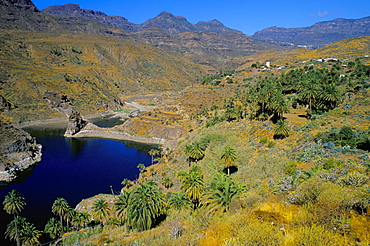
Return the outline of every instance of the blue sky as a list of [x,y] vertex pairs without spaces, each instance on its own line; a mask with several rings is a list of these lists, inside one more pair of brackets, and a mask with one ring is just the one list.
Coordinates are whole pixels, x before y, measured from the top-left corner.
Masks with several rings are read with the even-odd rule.
[[163,11],[170,12],[176,16],[185,16],[189,22],[194,24],[200,21],[208,21],[216,19],[223,23],[225,26],[242,31],[246,34],[251,35],[255,32],[273,26],[284,27],[288,28],[309,26],[317,22],[322,21],[331,20],[337,18],[356,19],[370,16],[370,0],[354,0],[350,1],[338,0],[314,0],[304,1],[286,0],[266,1],[250,0],[180,0],[176,1],[172,0],[112,0],[108,1],[96,0],[33,0],[34,3],[40,10],[52,5],[61,5],[69,3],[74,3],[79,4],[81,8],[102,11],[108,15],[123,16],[133,23],[140,24],[148,19],[153,18]]

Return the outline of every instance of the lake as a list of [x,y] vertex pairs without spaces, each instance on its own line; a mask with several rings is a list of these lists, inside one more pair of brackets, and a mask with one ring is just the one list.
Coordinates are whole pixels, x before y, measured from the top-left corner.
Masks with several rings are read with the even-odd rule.
[[13,184],[0,186],[0,198],[1,202],[0,221],[0,245],[16,245],[8,239],[5,240],[3,236],[7,225],[13,218],[5,213],[2,203],[6,194],[10,191],[14,189],[18,190],[25,198],[26,205],[20,215],[26,217],[31,222],[35,224],[38,230],[43,230],[48,219],[53,216],[51,209],[53,202],[59,197],[63,197],[67,200],[71,207],[75,207],[81,200],[102,193],[111,194],[111,186],[114,193],[118,194],[123,186],[121,183],[125,178],[132,180],[136,179],[139,173],[137,165],[141,163],[148,167],[151,163],[151,157],[148,153],[149,150],[156,147],[147,145],[124,141],[119,141],[107,139],[89,138],[63,138],[64,130],[54,129],[25,129],[37,138],[37,142],[43,145],[43,150],[42,161],[32,169],[22,174]]

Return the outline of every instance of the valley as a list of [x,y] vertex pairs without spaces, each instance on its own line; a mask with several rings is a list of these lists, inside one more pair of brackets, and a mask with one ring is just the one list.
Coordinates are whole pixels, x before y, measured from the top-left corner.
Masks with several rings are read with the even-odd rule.
[[[86,178],[95,177],[91,184],[104,184],[106,189],[83,199],[76,205],[76,196],[71,203],[60,194],[46,213],[50,217],[44,225],[39,225],[27,208],[27,198],[15,191],[17,174],[22,177],[22,169],[12,172],[15,183],[9,183],[1,208],[10,215],[1,227],[9,245],[15,245],[18,239],[25,245],[311,245],[368,245],[370,241],[370,158],[370,39],[365,28],[356,27],[353,35],[318,43],[316,49],[298,48],[285,43],[300,42],[301,33],[296,30],[275,28],[262,30],[256,38],[227,27],[217,20],[191,24],[183,17],[164,12],[142,24],[133,24],[123,17],[109,16],[100,11],[81,9],[78,4],[59,5],[39,11],[30,0],[1,0],[0,35],[0,73],[1,171],[7,171],[15,163],[14,156],[36,159],[31,165],[37,171],[39,158],[72,175],[75,167],[79,167],[79,157],[89,150],[85,167]],[[46,135],[41,148],[32,136],[22,130],[31,128],[42,129],[63,128],[64,135],[56,135],[56,141],[65,147],[61,160],[58,151],[49,154],[54,145]],[[122,167],[120,163],[130,156],[122,153],[120,140],[143,143],[145,165],[133,156],[132,167]],[[314,28],[325,37],[324,22],[303,29],[308,32]],[[127,168],[139,173],[121,180]],[[104,165],[96,172],[94,164],[100,157]],[[79,193],[78,188],[71,187],[71,197]],[[110,180],[114,181],[114,191],[107,190]],[[53,181],[62,178],[57,175],[47,182],[54,185]],[[264,36],[268,41],[259,40],[268,32],[274,36]],[[352,22],[361,23],[369,17]],[[290,31],[296,31],[296,36],[289,35]],[[11,209],[15,201],[18,207]]]

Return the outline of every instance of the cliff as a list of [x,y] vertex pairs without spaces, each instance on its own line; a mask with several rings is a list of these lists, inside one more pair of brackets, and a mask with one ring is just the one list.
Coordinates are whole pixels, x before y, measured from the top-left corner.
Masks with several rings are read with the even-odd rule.
[[42,146],[36,143],[36,140],[29,134],[23,130],[15,128],[9,124],[0,121],[0,182],[9,182],[15,179],[20,172],[25,170],[29,168],[33,165],[41,160],[41,152]]

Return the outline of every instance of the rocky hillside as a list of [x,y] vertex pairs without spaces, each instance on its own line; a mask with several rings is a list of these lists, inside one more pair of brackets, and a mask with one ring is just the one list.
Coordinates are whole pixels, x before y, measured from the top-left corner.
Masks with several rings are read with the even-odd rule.
[[239,31],[224,26],[223,24],[216,20],[206,22],[202,21],[195,24],[189,23],[185,17],[177,16],[167,12],[163,12],[154,18],[148,20],[141,24],[133,24],[123,17],[109,16],[99,11],[82,9],[76,4],[61,5],[51,6],[43,10],[44,13],[51,14],[54,19],[59,18],[64,21],[68,18],[72,18],[88,17],[83,19],[85,22],[89,17],[92,20],[107,24],[117,28],[121,28],[128,32],[123,34],[113,30],[112,35],[134,40],[143,43],[149,44],[162,49],[178,52],[185,55],[195,62],[212,66],[217,69],[228,70],[233,69],[243,62],[243,56],[249,55],[261,50],[280,50],[287,49],[279,44],[268,42],[263,42],[255,40]]
[[323,22],[319,22],[313,25],[308,27],[292,28],[272,27],[264,29],[255,33],[252,37],[256,39],[269,40],[275,40],[275,41],[291,43],[297,45],[304,45],[317,47],[318,46],[323,46],[338,41],[349,38],[361,36],[370,35],[370,17],[366,17],[361,19],[343,19],[341,18]]
[[166,90],[177,90],[193,84],[207,73],[206,67],[195,64],[180,54],[168,52],[150,46],[127,40],[89,35],[64,35],[25,31],[15,31],[3,30],[0,35],[1,42],[0,47],[1,74],[0,94],[3,98],[4,117],[8,117],[12,121],[20,121],[48,117],[59,117],[70,114],[72,107],[83,114],[104,110],[120,109],[122,96],[138,93],[158,92]]
[[57,15],[67,17],[84,17],[97,20],[103,23],[108,24],[117,28],[121,28],[129,32],[136,32],[145,30],[152,27],[157,27],[169,34],[175,34],[183,32],[190,32],[199,31],[223,33],[241,33],[241,32],[224,26],[223,24],[216,20],[206,22],[202,21],[195,24],[189,23],[185,17],[179,16],[175,16],[168,12],[163,12],[154,18],[148,20],[141,24],[130,23],[126,18],[118,16],[109,16],[102,12],[88,9],[81,9],[78,4],[66,4],[64,5],[58,5],[50,6],[42,10],[45,13],[52,15]]
[[0,182],[9,182],[16,178],[18,173],[29,168],[37,162],[41,161],[41,145],[37,144],[35,139],[29,134],[23,130],[15,128],[10,125],[0,121],[0,136],[1,134],[0,143]]
[[123,37],[121,36],[126,32],[122,29],[118,29],[106,24],[99,22],[100,21],[84,18],[68,18],[60,16],[52,16],[44,13],[38,10],[31,0],[0,0],[0,29],[21,30],[37,31],[58,33],[61,34],[91,34],[105,36]]
[[97,20],[99,22],[108,24],[114,27],[123,29],[127,31],[136,31],[140,29],[139,25],[129,22],[126,18],[118,16],[109,16],[104,13],[100,11],[96,11],[88,9],[81,9],[78,4],[67,4],[63,5],[57,5],[51,6],[42,10],[42,12],[52,15],[62,16],[67,17],[83,17]]

